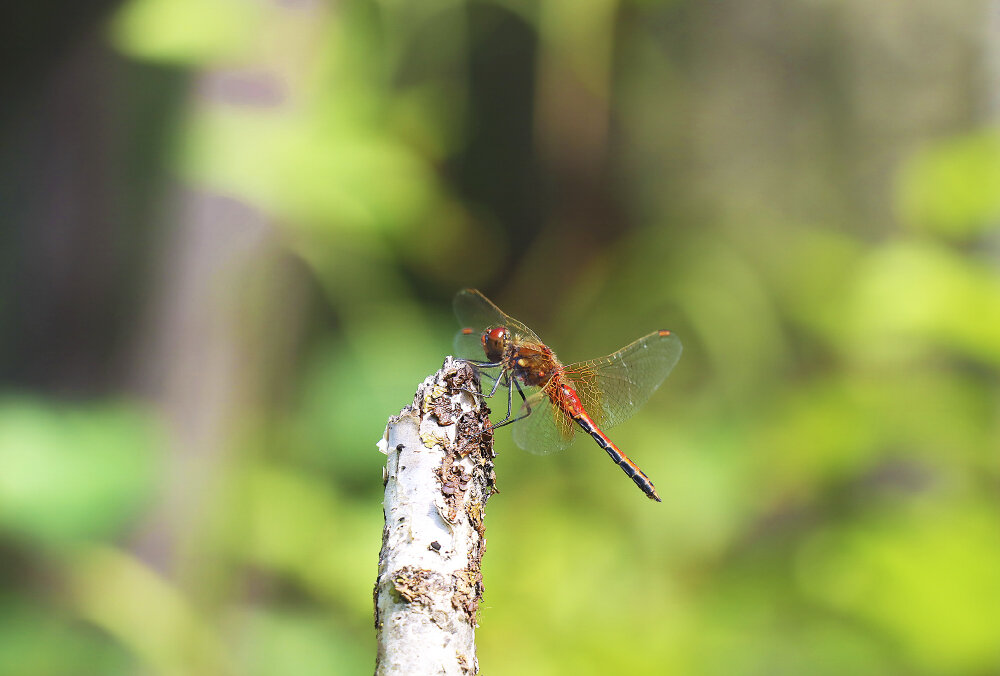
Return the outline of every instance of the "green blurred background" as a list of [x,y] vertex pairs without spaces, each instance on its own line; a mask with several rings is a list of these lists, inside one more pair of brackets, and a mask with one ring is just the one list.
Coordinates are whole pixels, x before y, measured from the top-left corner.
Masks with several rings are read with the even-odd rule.
[[381,429],[451,350],[453,292],[474,285],[533,328],[569,361],[598,356],[656,328],[679,333],[686,350],[672,376],[639,415],[611,435],[653,478],[665,502],[653,505],[586,440],[556,456],[532,457],[497,434],[499,494],[490,501],[479,656],[487,674],[882,675],[1000,675],[1000,9],[995,2],[828,0],[424,0],[341,0],[43,0],[12,10],[0,93],[0,674],[299,675],[371,673],[374,662],[372,594],[381,535]]

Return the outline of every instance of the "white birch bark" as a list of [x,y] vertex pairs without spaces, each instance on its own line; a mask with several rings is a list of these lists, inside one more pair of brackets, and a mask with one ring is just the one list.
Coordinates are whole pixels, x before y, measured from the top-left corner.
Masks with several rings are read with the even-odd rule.
[[426,379],[417,390],[413,404],[391,419],[378,446],[387,456],[384,505],[385,524],[375,591],[375,620],[378,637],[376,676],[469,675],[478,673],[474,634],[483,587],[481,562],[485,547],[485,503],[494,490],[492,436],[483,399],[464,390],[478,390],[478,375],[473,367],[448,357],[441,370]]

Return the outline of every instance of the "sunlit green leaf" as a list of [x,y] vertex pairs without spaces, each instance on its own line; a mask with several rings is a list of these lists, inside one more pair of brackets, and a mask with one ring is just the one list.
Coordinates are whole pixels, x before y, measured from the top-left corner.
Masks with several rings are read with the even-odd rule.
[[436,195],[436,185],[424,161],[402,144],[389,137],[357,129],[343,128],[314,119],[300,119],[296,125],[273,113],[220,108],[202,114],[191,122],[186,150],[181,159],[183,174],[205,186],[241,197],[275,215],[289,220],[290,226],[335,237],[340,230],[372,229],[395,230],[413,228],[432,205]]
[[285,676],[292,673],[301,676],[327,676],[331,674],[349,674],[370,671],[373,663],[374,637],[369,635],[365,640],[357,640],[346,627],[338,626],[327,613],[269,609],[241,613],[236,617],[239,664],[239,673],[249,676]]
[[0,674],[30,674],[34,676],[60,676],[76,673],[82,664],[88,665],[88,670],[108,676],[125,676],[136,672],[136,662],[121,645],[117,645],[108,637],[100,635],[62,615],[58,609],[44,606],[45,601],[35,598],[27,598],[6,594],[0,597]]
[[894,242],[872,253],[852,282],[854,287],[852,315],[846,325],[853,331],[843,335],[842,346],[852,345],[858,355],[905,356],[929,346],[942,346],[994,364],[1000,364],[1000,276],[994,268],[967,260],[944,248],[926,244]]
[[78,406],[51,404],[31,400],[8,398],[0,402],[0,527],[25,537],[54,542],[111,535],[135,516],[139,507],[147,500],[159,442],[149,422],[135,408],[114,404]]
[[890,514],[854,525],[848,524],[814,538],[801,560],[801,576],[811,594],[891,634],[915,664],[929,665],[939,673],[977,673],[992,668],[1000,659],[1000,545],[1000,517],[987,502],[964,501],[924,502],[907,512]]
[[133,556],[108,547],[89,547],[76,552],[69,564],[70,595],[79,614],[113,636],[143,661],[165,674],[179,675],[202,669],[218,672],[226,659],[215,634],[179,589]]
[[261,19],[261,6],[232,0],[130,0],[117,14],[111,24],[112,39],[118,48],[133,57],[162,62],[191,65],[208,62],[245,51],[251,44],[251,38]]
[[997,226],[1000,221],[1000,132],[992,129],[944,141],[925,149],[911,158],[901,171],[897,199],[901,218],[911,227],[928,230],[950,237],[963,238]]

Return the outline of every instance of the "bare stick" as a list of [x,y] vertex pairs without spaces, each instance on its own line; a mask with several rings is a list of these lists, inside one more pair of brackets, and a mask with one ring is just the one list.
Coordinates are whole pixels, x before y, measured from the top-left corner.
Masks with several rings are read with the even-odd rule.
[[469,390],[479,391],[478,372],[471,366],[448,357],[440,371],[426,379],[417,390],[413,404],[390,419],[378,447],[386,454],[383,542],[374,596],[378,649],[375,672],[377,676],[470,675],[479,673],[474,638],[479,603],[484,589],[480,565],[485,547],[485,503],[494,490],[492,435],[488,422],[488,410],[480,397],[472,395]]

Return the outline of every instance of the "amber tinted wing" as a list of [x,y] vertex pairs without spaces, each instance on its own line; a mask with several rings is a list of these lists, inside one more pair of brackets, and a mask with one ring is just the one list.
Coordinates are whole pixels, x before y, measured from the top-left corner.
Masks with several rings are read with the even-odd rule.
[[503,312],[476,289],[465,289],[456,294],[453,303],[455,313],[462,328],[456,335],[454,342],[456,356],[472,359],[483,359],[484,355],[480,341],[482,333],[489,328],[503,325],[530,342],[541,342],[537,335],[522,323]]
[[628,419],[645,403],[674,368],[682,352],[681,342],[671,331],[656,331],[605,357],[566,366],[566,375],[576,383],[578,393],[585,408],[600,428],[610,428]]
[[553,404],[547,393],[548,388],[543,388],[528,397],[521,409],[522,416],[529,405],[532,412],[524,419],[514,423],[512,435],[515,442],[520,448],[537,455],[543,455],[562,450],[571,444],[574,438],[576,426],[572,419],[563,413],[559,407]]

